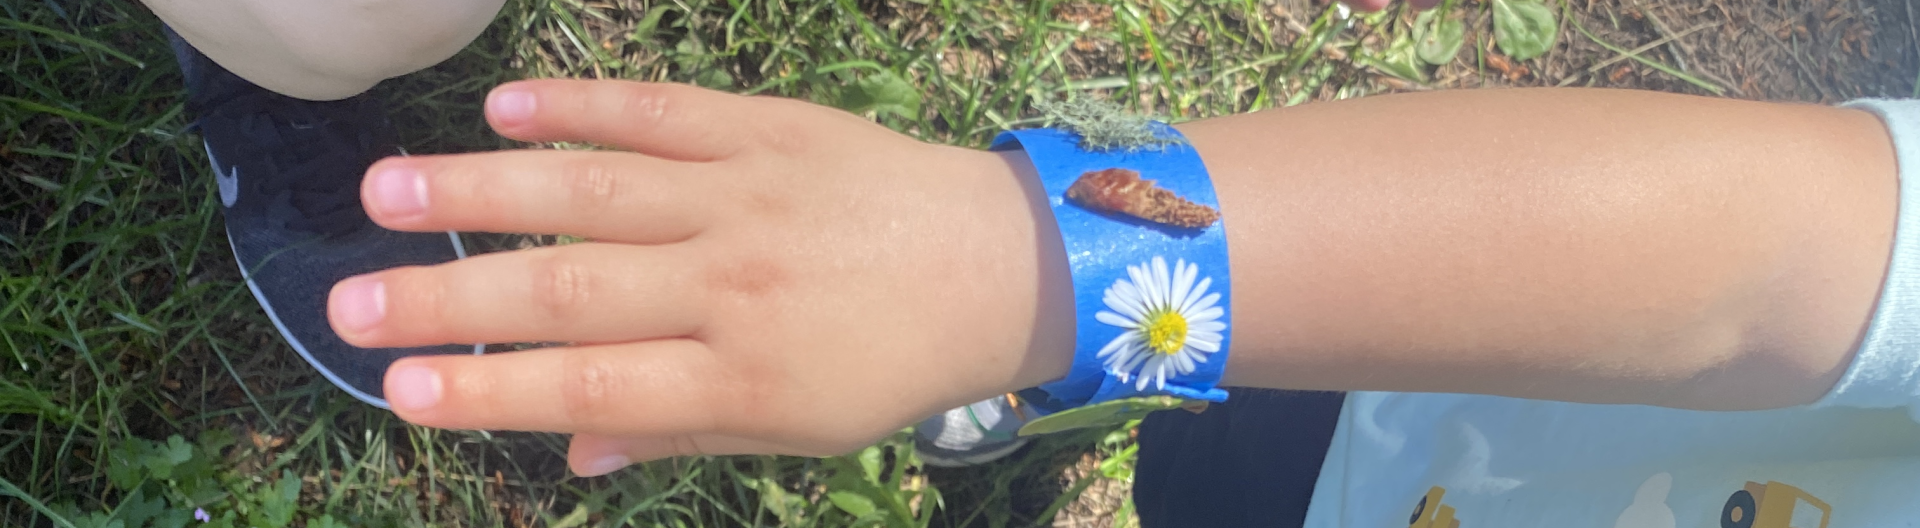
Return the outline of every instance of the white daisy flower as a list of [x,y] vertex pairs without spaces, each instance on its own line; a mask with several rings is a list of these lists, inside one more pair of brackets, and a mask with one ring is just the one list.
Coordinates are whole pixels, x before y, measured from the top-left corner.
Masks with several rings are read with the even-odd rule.
[[1128,330],[1098,351],[1097,357],[1103,359],[1106,370],[1123,382],[1135,381],[1137,390],[1145,390],[1150,380],[1157,389],[1164,389],[1166,377],[1190,373],[1211,354],[1219,351],[1227,324],[1219,320],[1226,314],[1218,304],[1220,293],[1208,293],[1212,278],[1199,278],[1198,266],[1179,259],[1170,271],[1162,257],[1155,256],[1149,263],[1128,267],[1128,278],[1118,280],[1104,292],[1104,302],[1108,309],[1097,313],[1096,320]]

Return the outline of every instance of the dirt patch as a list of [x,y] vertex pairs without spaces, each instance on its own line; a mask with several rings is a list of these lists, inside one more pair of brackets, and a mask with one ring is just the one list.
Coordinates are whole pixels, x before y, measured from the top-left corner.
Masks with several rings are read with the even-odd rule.
[[[1897,0],[1723,1],[1590,0],[1572,2],[1559,47],[1521,84],[1535,86],[1601,86],[1638,88],[1710,95],[1717,94],[1705,86],[1718,86],[1720,95],[1750,99],[1835,103],[1858,97],[1911,94],[1917,66],[1913,45],[1912,6]],[[1607,48],[1640,52],[1640,56],[1673,69],[1670,73]],[[1690,76],[1703,83],[1688,82],[1674,72]]]
[[[1434,88],[1575,86],[1643,89],[1749,99],[1833,103],[1861,97],[1911,96],[1920,61],[1916,48],[1915,8],[1903,0],[1772,0],[1750,1],[1572,0],[1565,5],[1561,34],[1553,50],[1540,59],[1519,64],[1500,55],[1488,39],[1492,24],[1484,15],[1470,21],[1470,44],[1484,53],[1481,60],[1466,52],[1454,63],[1438,69]],[[1622,52],[1631,52],[1645,60],[1637,60]]]

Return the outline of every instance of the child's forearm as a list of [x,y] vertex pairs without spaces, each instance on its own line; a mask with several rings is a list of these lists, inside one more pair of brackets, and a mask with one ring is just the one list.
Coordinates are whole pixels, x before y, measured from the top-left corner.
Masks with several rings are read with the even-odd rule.
[[[506,84],[489,96],[488,121],[509,139],[603,144],[629,151],[535,150],[388,159],[371,168],[361,193],[371,219],[400,231],[568,232],[593,242],[485,255],[437,266],[388,270],[344,280],[330,296],[328,318],[345,341],[367,348],[478,342],[575,342],[533,353],[409,357],[390,368],[384,389],[396,413],[413,423],[442,427],[576,432],[573,467],[598,472],[632,461],[690,454],[846,452],[935,412],[1062,377],[1072,360],[1073,296],[1060,241],[1023,155],[930,146],[842,112],[788,100],[741,97],[676,85],[544,80]],[[1722,409],[1774,407],[1814,401],[1840,376],[1874,302],[1887,259],[1897,199],[1893,155],[1884,128],[1866,113],[1635,93],[1579,90],[1424,93],[1326,104],[1182,125],[1213,174],[1225,215],[1233,277],[1229,384],[1302,389],[1444,391]]]
[[1775,105],[1638,92],[1583,90],[1456,91],[1373,98],[1201,121],[1181,126],[1209,165],[1226,214],[1234,278],[1234,348],[1226,382],[1233,385],[1301,389],[1463,392],[1588,402],[1638,403],[1705,409],[1769,408],[1812,402],[1842,374],[1874,303],[1886,264],[1897,203],[1895,160],[1883,126],[1868,113],[1824,107]]

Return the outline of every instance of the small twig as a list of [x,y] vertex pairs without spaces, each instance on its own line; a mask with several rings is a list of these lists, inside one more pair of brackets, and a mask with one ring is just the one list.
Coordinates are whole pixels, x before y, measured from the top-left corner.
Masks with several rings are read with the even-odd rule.
[[[1665,37],[1598,63],[1588,69],[1588,73],[1595,73],[1617,62],[1631,58],[1663,45],[1674,42],[1683,37],[1707,28],[1719,26],[1721,22],[1708,22],[1694,27],[1677,34]],[[1684,69],[1684,65],[1679,68]]]
[[1798,71],[1806,77],[1808,84],[1812,85],[1815,90],[1823,100],[1832,100],[1831,96],[1821,82],[1822,76],[1802,58],[1798,48],[1769,31],[1762,31],[1761,34],[1787,49],[1787,54],[1798,67]]
[[1685,72],[1690,70],[1686,63],[1685,56],[1690,56],[1693,52],[1692,47],[1684,41],[1678,40],[1679,38],[1662,20],[1643,3],[1636,0],[1635,5],[1658,33],[1666,37],[1673,45],[1672,53],[1677,67]]
[[1642,57],[1635,53],[1611,44],[1599,38],[1584,28],[1584,26],[1576,21],[1572,25],[1580,33],[1593,42],[1615,53],[1624,55],[1650,67],[1654,68],[1717,95],[1724,95],[1725,89],[1656,61]]

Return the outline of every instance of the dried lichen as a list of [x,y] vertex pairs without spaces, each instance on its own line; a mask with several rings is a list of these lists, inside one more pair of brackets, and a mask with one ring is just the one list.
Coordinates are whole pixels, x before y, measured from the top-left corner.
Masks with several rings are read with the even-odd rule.
[[1049,122],[1047,126],[1059,126],[1082,137],[1082,148],[1090,150],[1125,150],[1158,149],[1181,142],[1179,138],[1156,133],[1147,117],[1129,114],[1124,108],[1113,102],[1089,97],[1064,101],[1043,97],[1036,100],[1035,106]]

